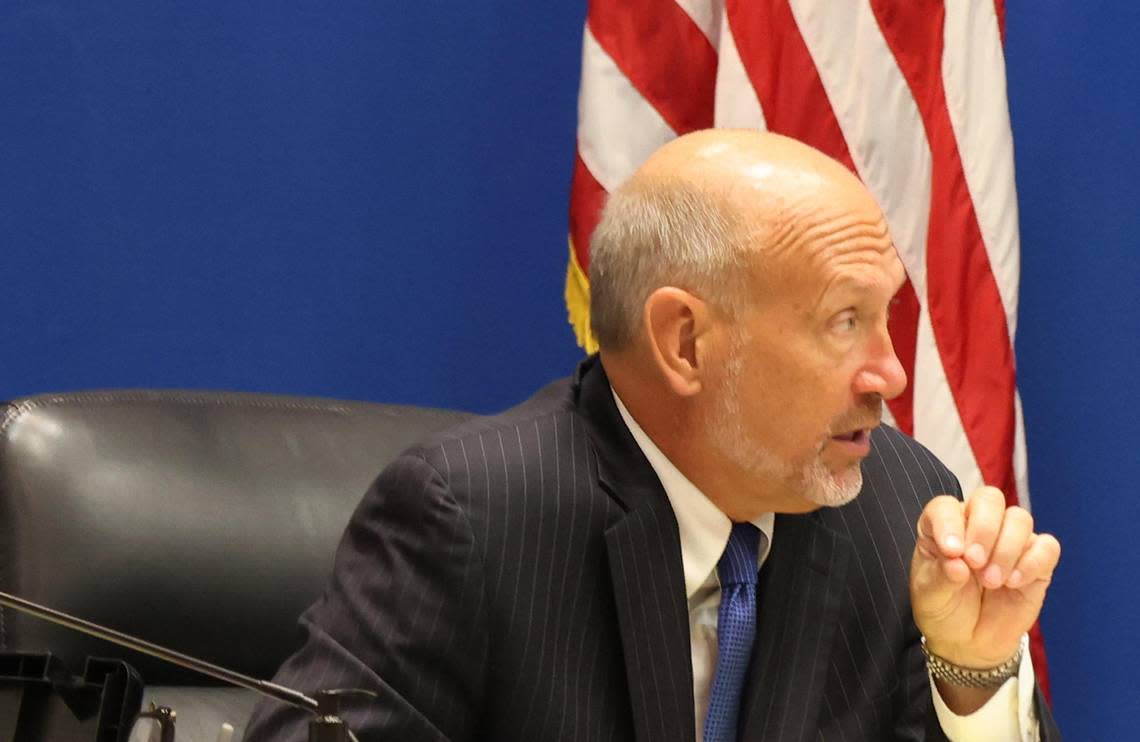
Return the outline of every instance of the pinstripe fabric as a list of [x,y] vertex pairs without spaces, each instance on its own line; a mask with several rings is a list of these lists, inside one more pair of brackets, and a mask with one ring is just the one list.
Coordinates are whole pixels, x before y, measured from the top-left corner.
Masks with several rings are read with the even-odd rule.
[[[627,740],[692,742],[694,726],[688,622],[678,528],[661,486],[617,413],[601,364],[593,357],[582,364],[574,381],[555,383],[521,406],[499,416],[472,421],[409,450],[381,474],[357,508],[338,551],[333,577],[324,595],[301,619],[305,644],[281,668],[275,681],[303,689],[363,686],[381,695],[375,703],[350,702],[345,715],[361,740]],[[741,713],[744,740],[940,740],[910,610],[906,576],[918,511],[934,493],[958,490],[955,480],[922,446],[886,427],[874,436],[874,452],[865,463],[865,492],[850,505],[801,516],[778,516],[773,547],[760,576],[757,638]],[[306,719],[302,713],[269,702],[258,707],[246,736],[252,742],[306,739]]]

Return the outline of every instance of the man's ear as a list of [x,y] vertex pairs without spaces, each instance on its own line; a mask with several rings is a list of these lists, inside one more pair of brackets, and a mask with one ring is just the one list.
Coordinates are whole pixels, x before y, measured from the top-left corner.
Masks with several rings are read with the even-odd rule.
[[670,389],[679,396],[688,397],[700,393],[703,383],[703,365],[706,361],[702,357],[703,337],[710,328],[711,314],[705,302],[687,291],[674,287],[661,287],[651,293],[644,304],[643,315],[653,363]]

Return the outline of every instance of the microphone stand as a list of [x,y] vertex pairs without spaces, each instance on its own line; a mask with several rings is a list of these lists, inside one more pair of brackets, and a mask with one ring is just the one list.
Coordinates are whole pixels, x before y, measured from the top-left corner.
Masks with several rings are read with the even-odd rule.
[[62,612],[5,592],[0,591],[0,604],[54,623],[128,648],[190,670],[198,672],[306,710],[316,716],[310,723],[309,742],[345,742],[356,739],[338,714],[338,700],[342,695],[359,694],[375,697],[373,692],[362,690],[321,690],[315,699],[293,689],[243,674]]

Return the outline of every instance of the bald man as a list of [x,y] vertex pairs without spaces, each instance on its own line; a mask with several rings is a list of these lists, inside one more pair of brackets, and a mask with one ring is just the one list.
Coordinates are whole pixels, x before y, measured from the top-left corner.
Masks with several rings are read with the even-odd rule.
[[[601,349],[575,375],[499,416],[472,421],[415,447],[386,469],[364,498],[345,534],[327,593],[300,619],[308,640],[279,672],[277,681],[305,689],[359,687],[378,692],[377,701],[351,700],[344,716],[364,740],[1011,740],[1060,738],[1036,688],[1024,646],[1059,557],[1059,545],[990,487],[962,502],[956,478],[919,444],[881,423],[882,401],[901,393],[907,381],[887,335],[887,311],[904,275],[880,209],[847,169],[802,144],[769,133],[710,131],[681,137],[658,151],[609,200],[591,246],[592,325]],[[247,740],[305,740],[306,720],[298,711],[266,704],[255,713]]]

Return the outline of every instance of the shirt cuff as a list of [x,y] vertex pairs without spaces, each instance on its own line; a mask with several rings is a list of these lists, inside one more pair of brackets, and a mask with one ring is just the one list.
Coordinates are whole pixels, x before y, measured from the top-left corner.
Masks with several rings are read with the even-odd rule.
[[942,729],[951,742],[1007,742],[1014,739],[1023,742],[1037,742],[1039,738],[1039,728],[1033,701],[1035,682],[1027,635],[1023,635],[1021,641],[1022,655],[1017,675],[1004,683],[990,700],[978,710],[966,716],[956,714],[948,708],[940,695],[932,677],[929,678],[935,711]]

